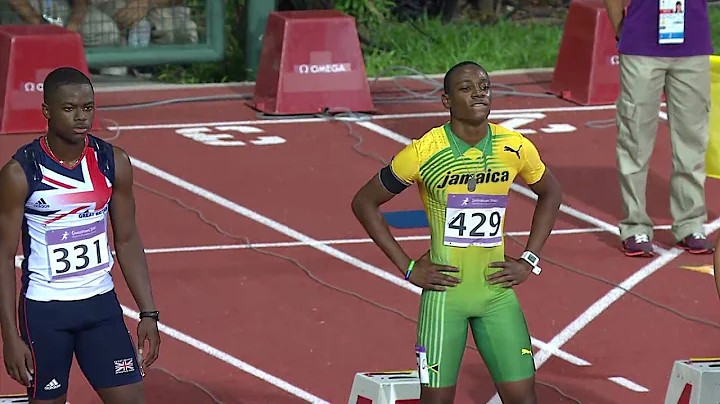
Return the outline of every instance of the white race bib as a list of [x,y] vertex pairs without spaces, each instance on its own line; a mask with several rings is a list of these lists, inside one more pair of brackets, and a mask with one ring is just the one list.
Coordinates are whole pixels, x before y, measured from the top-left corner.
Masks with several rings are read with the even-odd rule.
[[87,274],[108,268],[110,264],[110,255],[108,247],[108,240],[105,223],[105,218],[104,220],[90,224],[62,229],[51,230],[46,233],[46,241],[47,245],[51,278],[56,279]]
[[421,384],[429,384],[429,373],[427,359],[426,349],[420,345],[416,345],[416,356],[419,378]]
[[449,194],[447,203],[444,236],[444,242],[445,246],[464,247],[470,246],[493,247],[502,245],[502,231],[505,212],[507,204],[507,195],[454,194]]
[[684,42],[685,10],[685,0],[659,0],[659,29],[658,44],[679,44]]

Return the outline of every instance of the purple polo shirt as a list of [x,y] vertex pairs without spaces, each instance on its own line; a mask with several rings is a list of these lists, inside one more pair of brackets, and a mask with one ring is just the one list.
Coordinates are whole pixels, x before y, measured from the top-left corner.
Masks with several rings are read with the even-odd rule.
[[707,0],[685,0],[685,19],[684,44],[658,44],[659,0],[632,0],[627,9],[627,13],[623,25],[618,46],[619,53],[623,54],[662,57],[680,57],[706,55],[710,55],[714,53],[711,40]]

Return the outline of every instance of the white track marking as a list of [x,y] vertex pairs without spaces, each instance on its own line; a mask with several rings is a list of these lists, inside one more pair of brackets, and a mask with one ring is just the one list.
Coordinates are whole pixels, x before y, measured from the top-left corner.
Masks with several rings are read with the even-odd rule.
[[[285,381],[265,372],[207,344],[168,326],[162,323],[158,323],[158,327],[159,331],[177,340],[185,343],[238,369],[254,376],[308,402],[322,404],[329,404],[328,402],[317,397]],[[139,313],[121,304],[124,315],[134,320],[138,319]]]
[[[309,117],[305,118],[276,118],[240,121],[225,121],[196,123],[136,125],[120,126],[109,126],[107,130],[120,130],[127,131],[140,130],[173,129],[196,127],[237,125],[259,125],[312,123],[331,122],[335,120],[354,122],[366,122],[372,120],[407,119],[442,117],[450,117],[446,110],[445,111],[431,112],[375,115],[357,113],[358,117],[341,116],[330,118]],[[616,105],[601,105],[597,106],[581,106],[511,109],[501,109],[492,111],[489,119],[503,118],[509,114],[518,114],[560,112],[595,111],[604,110],[614,110]]]
[[611,377],[607,379],[636,392],[647,392],[650,391],[646,388],[623,377]]
[[[143,250],[147,254],[155,254],[189,252],[231,250],[257,248],[275,248],[312,246],[313,244],[306,242],[296,241],[294,242],[271,242],[244,244],[233,244],[213,245],[159,248],[152,248]],[[353,239],[339,239],[319,240],[316,244],[331,245],[342,245],[365,244],[373,243],[373,240],[369,238],[357,238]],[[558,229],[551,232],[552,235],[569,235],[602,232],[605,230],[597,228],[582,228],[578,229]],[[423,241],[430,240],[430,235],[418,235],[416,236],[401,236],[394,238],[398,241]],[[530,231],[519,231],[515,232],[508,232],[504,235],[521,237],[529,235]],[[20,267],[23,258],[22,254],[15,256],[15,266]]]
[[[179,341],[183,342],[240,370],[250,374],[287,392],[293,395],[311,403],[322,404],[330,404],[330,403],[317,397],[302,389],[257,368],[229,354],[166,325],[162,323],[158,323],[158,330],[163,333]],[[121,304],[123,314],[127,317],[137,322],[139,313]],[[571,359],[579,359],[570,355]],[[557,352],[563,353],[559,349]]]
[[[346,116],[328,117],[298,117],[276,118],[236,121],[227,121],[195,123],[130,125],[124,126],[110,126],[106,128],[113,131],[118,130],[128,131],[189,128],[194,127],[208,127],[234,125],[260,125],[317,123],[337,121],[358,122],[365,122],[375,120],[404,119],[431,118],[449,118],[449,113],[445,110],[435,112],[427,112],[373,115],[357,113],[355,117]],[[599,105],[594,106],[547,107],[543,108],[498,109],[491,112],[489,119],[501,119],[515,116],[519,114],[570,112],[615,110],[615,105]]]
[[[147,83],[120,85],[113,83],[98,83],[94,84],[96,93],[139,91],[187,90],[210,88],[220,88],[247,87],[249,91],[255,85],[255,81],[244,81],[240,82],[206,83],[185,84],[163,83]],[[521,75],[543,73],[552,73],[555,68],[529,68],[527,69],[513,69],[493,71],[488,73],[490,77],[495,77],[513,75]],[[422,79],[426,78],[435,79],[442,79],[445,74],[413,75],[383,76],[378,78],[378,81],[387,81],[401,79]],[[375,78],[368,78],[368,81],[371,85]]]
[[[591,322],[610,307],[612,304],[626,294],[626,290],[630,290],[642,281],[672,261],[683,253],[684,251],[674,248],[666,252],[662,253],[656,258],[619,284],[619,286],[612,289],[589,307],[552,339],[548,344],[553,348],[561,348],[571,339]],[[552,353],[541,349],[534,357],[536,369],[538,369],[551,357]],[[709,235],[720,229],[720,217],[707,225]],[[499,403],[499,397],[496,393],[487,404],[491,404]]]
[[[317,397],[289,383],[236,358],[229,354],[166,325],[162,323],[158,323],[158,327],[159,331],[177,340],[185,343],[238,369],[254,376],[308,402],[320,404],[329,404],[328,402]],[[121,304],[124,316],[136,321],[138,320],[139,313]]]
[[[156,248],[145,249],[145,254],[154,254],[209,251],[216,251],[258,248],[275,248],[298,247],[311,246],[312,244],[305,242],[295,241],[293,242],[274,242],[252,243],[250,247],[246,244],[232,244],[212,245]],[[369,238],[357,238],[355,239],[337,239],[319,240],[316,244],[333,245],[343,245],[370,244],[374,241]],[[599,228],[581,228],[577,229],[557,229],[551,231],[551,235],[569,235],[605,232],[606,230]],[[400,242],[425,241],[430,240],[430,235],[417,235],[415,236],[399,236],[394,238]],[[530,231],[519,231],[515,232],[508,232],[504,235],[520,237],[529,235]],[[23,258],[22,254],[15,256],[15,266],[19,268]],[[669,230],[671,225],[659,225],[654,227],[655,230]]]
[[[305,243],[309,246],[396,285],[413,292],[418,296],[421,292],[420,288],[384,270],[369,264],[341,251],[324,244],[287,226],[262,215],[198,186],[131,156],[131,161],[134,167],[166,181],[183,189],[226,208],[234,212],[294,239]],[[531,341],[537,348],[541,345],[548,351],[552,350],[557,353],[562,353],[562,358],[572,358],[572,364],[589,363],[569,353],[556,349],[537,339],[531,337]]]

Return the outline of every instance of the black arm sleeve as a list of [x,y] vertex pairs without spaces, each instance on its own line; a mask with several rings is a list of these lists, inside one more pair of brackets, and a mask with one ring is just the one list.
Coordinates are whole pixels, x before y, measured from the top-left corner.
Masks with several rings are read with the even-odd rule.
[[381,183],[386,190],[396,195],[400,193],[411,185],[405,183],[396,177],[392,171],[389,165],[382,169],[379,173],[379,178]]

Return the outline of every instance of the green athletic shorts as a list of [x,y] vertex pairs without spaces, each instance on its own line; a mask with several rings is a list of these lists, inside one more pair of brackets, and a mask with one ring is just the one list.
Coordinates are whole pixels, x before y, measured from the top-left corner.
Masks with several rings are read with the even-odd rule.
[[456,384],[460,366],[467,340],[468,324],[471,328],[476,345],[495,383],[520,380],[532,377],[535,373],[535,369],[530,338],[525,318],[513,289],[506,289],[480,281],[465,278],[462,283],[443,292],[431,291],[422,291],[417,336],[417,349],[425,351],[427,371],[430,382],[422,385],[432,388],[450,387]]

